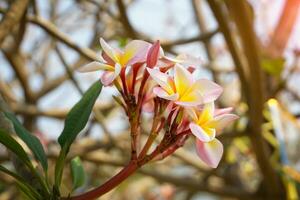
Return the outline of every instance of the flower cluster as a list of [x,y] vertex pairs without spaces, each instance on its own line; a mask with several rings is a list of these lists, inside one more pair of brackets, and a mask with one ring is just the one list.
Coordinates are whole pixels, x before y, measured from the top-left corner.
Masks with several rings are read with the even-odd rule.
[[[103,50],[101,58],[82,67],[79,71],[86,72],[100,70],[104,71],[101,77],[101,82],[106,86],[115,85],[121,94],[123,99],[115,97],[118,103],[122,105],[128,115],[131,127],[132,145],[132,156],[143,164],[145,158],[150,159],[161,159],[169,155],[182,146],[189,135],[194,135],[196,139],[196,150],[199,157],[208,165],[212,167],[217,167],[223,153],[223,145],[216,137],[224,127],[239,117],[231,113],[232,108],[219,109],[215,109],[215,102],[222,92],[222,88],[218,84],[206,79],[197,79],[195,74],[196,68],[199,63],[197,59],[187,56],[181,55],[175,58],[166,57],[158,41],[153,44],[139,40],[133,40],[126,45],[123,51],[110,46],[101,38],[100,43]],[[142,112],[149,112],[153,113],[153,119],[151,131],[144,147],[139,150],[139,125]],[[162,141],[157,145],[155,150],[151,153],[147,154],[156,136],[164,130],[164,135]]]

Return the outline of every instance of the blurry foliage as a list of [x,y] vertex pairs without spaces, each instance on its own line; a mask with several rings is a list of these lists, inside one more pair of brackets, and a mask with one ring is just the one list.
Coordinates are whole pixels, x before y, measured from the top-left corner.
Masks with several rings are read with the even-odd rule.
[[263,58],[262,61],[262,66],[263,70],[265,70],[268,74],[279,77],[281,74],[284,68],[285,63],[285,59],[283,58]]

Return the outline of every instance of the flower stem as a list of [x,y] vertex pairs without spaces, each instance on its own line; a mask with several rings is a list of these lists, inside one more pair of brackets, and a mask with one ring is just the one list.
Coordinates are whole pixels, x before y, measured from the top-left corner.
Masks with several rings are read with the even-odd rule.
[[90,191],[80,195],[72,197],[69,198],[72,200],[91,200],[101,196],[108,192],[117,186],[121,183],[132,174],[139,168],[137,164],[137,162],[131,161],[128,165],[124,167],[121,171],[109,180],[102,185]]
[[147,153],[151,146],[158,134],[159,130],[158,128],[159,122],[162,123],[160,109],[160,104],[157,99],[154,99],[154,113],[152,125],[151,131],[149,136],[139,156],[139,159],[144,157]]

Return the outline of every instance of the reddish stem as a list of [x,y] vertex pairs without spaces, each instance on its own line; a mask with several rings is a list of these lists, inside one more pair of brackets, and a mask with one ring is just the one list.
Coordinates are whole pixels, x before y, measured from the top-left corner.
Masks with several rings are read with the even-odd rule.
[[142,102],[144,97],[143,94],[143,90],[149,75],[145,69],[144,74],[143,79],[142,79],[138,94],[138,98],[136,107],[135,108],[134,119],[130,119],[131,129],[131,134],[132,138],[131,143],[132,152],[131,154],[132,160],[137,160],[137,154],[136,149],[138,141],[139,133],[139,128],[141,112]]
[[145,69],[142,81],[141,80],[141,84],[138,92],[138,97],[137,108],[139,113],[140,110],[142,105],[143,99],[144,95],[143,97],[143,92],[144,88],[149,76],[149,74],[146,69]]
[[143,64],[144,63],[138,63],[134,65],[133,66],[133,77],[131,87],[131,93],[134,94],[135,90],[136,79],[137,77],[138,72]]
[[126,73],[125,75],[126,71],[124,70],[127,68],[122,68],[120,75],[123,88],[124,94],[127,99],[128,95],[128,90],[126,82],[126,76],[125,78]]
[[124,167],[121,171],[109,180],[102,185],[90,191],[80,195],[69,198],[72,200],[91,200],[101,196],[108,192],[117,186],[121,183],[128,177],[135,172],[138,168],[137,162],[131,161],[128,165]]
[[151,146],[158,134],[159,133],[158,128],[159,122],[163,123],[162,122],[161,117],[161,113],[159,111],[160,105],[158,100],[156,99],[154,99],[154,114],[153,119],[152,126],[149,137],[148,138],[139,156],[139,158],[144,158],[144,157],[147,153]]

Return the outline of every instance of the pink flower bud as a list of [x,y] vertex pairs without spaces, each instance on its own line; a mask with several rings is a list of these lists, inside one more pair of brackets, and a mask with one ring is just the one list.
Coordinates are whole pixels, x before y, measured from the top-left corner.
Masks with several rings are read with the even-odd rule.
[[193,66],[189,66],[188,68],[187,66],[187,70],[191,73],[192,73],[197,69]]
[[158,39],[151,47],[148,52],[147,57],[147,66],[150,68],[152,68],[156,65],[159,58],[160,50],[160,43]]

